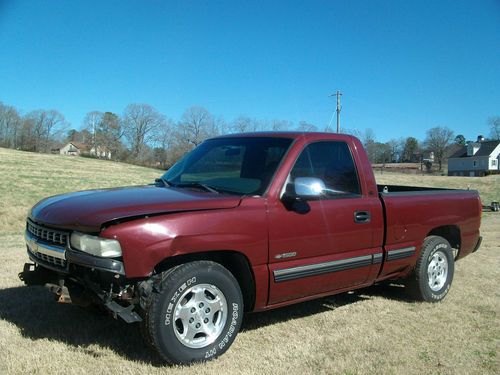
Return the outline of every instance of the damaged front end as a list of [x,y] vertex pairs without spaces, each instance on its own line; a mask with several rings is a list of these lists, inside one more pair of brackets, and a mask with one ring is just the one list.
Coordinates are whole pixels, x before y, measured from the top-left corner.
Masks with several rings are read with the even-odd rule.
[[101,257],[74,249],[70,244],[70,237],[71,233],[41,226],[28,219],[25,235],[28,255],[33,263],[26,263],[19,277],[27,286],[39,285],[44,286],[54,293],[58,302],[63,303],[71,303],[82,306],[96,305],[101,306],[112,314],[115,318],[119,317],[128,323],[138,322],[142,320],[140,316],[134,309],[139,303],[136,283],[127,283],[123,265],[120,258],[111,258]]
[[62,303],[69,303],[85,307],[93,305],[101,306],[111,314],[115,318],[120,318],[129,323],[138,322],[143,320],[137,312],[133,311],[139,300],[136,296],[136,286],[120,285],[114,280],[107,285],[107,290],[104,289],[104,285],[96,281],[91,281],[91,277],[81,279],[69,274],[62,274],[33,263],[25,263],[23,270],[18,277],[28,286],[43,286],[55,295],[57,302]]

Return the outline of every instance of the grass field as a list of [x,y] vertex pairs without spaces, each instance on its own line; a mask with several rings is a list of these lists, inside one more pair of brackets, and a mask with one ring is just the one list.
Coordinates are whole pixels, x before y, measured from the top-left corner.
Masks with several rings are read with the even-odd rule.
[[[500,214],[484,213],[482,229],[484,240],[481,250],[457,263],[453,286],[445,301],[437,304],[415,303],[407,299],[402,288],[395,286],[377,286],[263,313],[246,315],[242,330],[230,350],[222,357],[209,363],[185,367],[164,367],[157,357],[143,344],[137,327],[69,305],[56,304],[49,293],[42,288],[23,287],[17,276],[27,258],[22,236],[26,212],[32,205],[45,196],[82,189],[150,183],[160,171],[96,160],[19,152],[0,148],[0,374],[36,373],[155,374],[241,374],[305,374],[500,374]],[[486,202],[500,199],[500,175],[483,178],[437,177],[385,174],[376,176],[379,183],[468,188],[478,189]]]

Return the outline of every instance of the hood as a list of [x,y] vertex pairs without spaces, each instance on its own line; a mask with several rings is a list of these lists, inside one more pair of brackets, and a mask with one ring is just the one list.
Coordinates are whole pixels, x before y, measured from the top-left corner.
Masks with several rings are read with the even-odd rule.
[[96,233],[100,231],[104,223],[125,218],[174,212],[233,208],[239,205],[240,197],[232,195],[219,195],[208,192],[204,192],[185,189],[152,186],[146,186],[84,191],[59,195],[47,198],[36,204],[30,212],[30,218],[35,222],[55,227]]

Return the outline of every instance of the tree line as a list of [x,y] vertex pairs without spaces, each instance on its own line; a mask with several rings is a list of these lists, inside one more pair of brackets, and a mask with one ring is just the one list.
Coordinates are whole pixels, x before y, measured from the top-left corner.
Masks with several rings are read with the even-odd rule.
[[[453,131],[447,127],[434,127],[427,130],[425,139],[420,141],[413,137],[409,137],[396,139],[392,139],[385,143],[377,142],[374,133],[372,129],[368,129],[363,133],[355,134],[362,140],[370,160],[373,164],[400,163],[421,163],[427,165],[427,169],[431,168],[432,159],[437,165],[438,171],[442,171],[443,165],[448,157],[461,147],[466,146],[468,143],[477,141],[477,139],[471,140],[467,140],[463,134],[455,135]],[[496,116],[488,119],[488,123],[490,130],[489,140],[500,140],[500,116]]]
[[0,102],[0,147],[4,147],[33,152],[56,152],[60,147],[69,142],[78,142],[87,146],[88,150],[104,150],[111,155],[110,159],[166,169],[182,156],[208,138],[224,134],[271,130],[276,131],[294,130],[305,131],[318,131],[317,127],[302,120],[296,125],[286,120],[261,121],[247,116],[241,116],[230,122],[212,114],[205,107],[193,106],[185,110],[180,120],[175,121],[165,116],[149,104],[129,104],[121,115],[112,112],[92,111],[85,115],[80,130],[73,129],[58,110],[36,110],[23,115],[14,107]]
[[[315,125],[302,120],[298,124],[285,120],[264,121],[245,116],[241,116],[228,123],[223,117],[213,115],[205,107],[193,106],[186,109],[179,120],[175,121],[162,114],[149,104],[131,104],[126,107],[121,115],[111,112],[91,111],[84,117],[80,130],[73,129],[58,110],[34,110],[23,115],[14,107],[0,102],[0,146],[15,149],[37,152],[56,152],[64,144],[70,142],[79,142],[94,150],[105,150],[115,160],[167,169],[184,154],[208,138],[224,134],[271,130],[276,131],[296,130],[306,132],[322,130]],[[383,143],[377,141],[373,130],[369,129],[363,132],[346,130],[345,132],[358,136],[363,142],[372,163],[408,162],[420,162],[425,152],[433,152],[440,171],[450,145],[459,144],[465,145],[466,141],[463,135],[454,136],[453,131],[445,127],[436,127],[428,130],[425,140],[421,142],[413,137],[393,139]],[[494,117],[489,120],[492,139],[500,139],[500,117]]]

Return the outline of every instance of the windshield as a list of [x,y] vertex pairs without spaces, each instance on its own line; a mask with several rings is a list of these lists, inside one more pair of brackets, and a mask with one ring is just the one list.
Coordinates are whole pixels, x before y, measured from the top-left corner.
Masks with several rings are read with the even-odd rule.
[[185,156],[179,161],[162,176],[163,180],[175,187],[190,186],[204,186],[223,192],[243,194],[261,195],[267,188],[278,166],[291,143],[293,139],[269,137],[239,137],[237,138],[218,138],[205,141],[199,146]]

